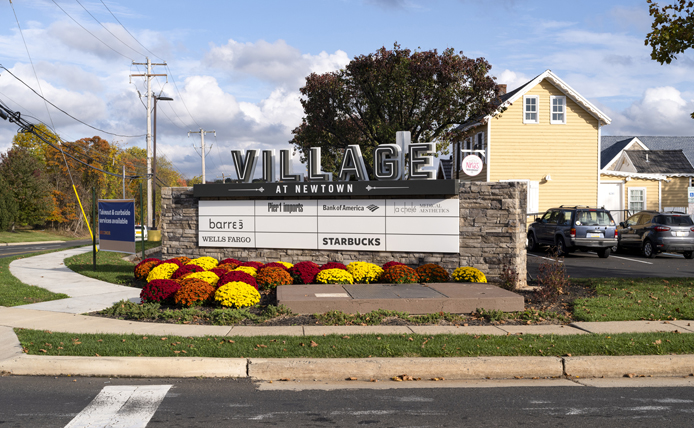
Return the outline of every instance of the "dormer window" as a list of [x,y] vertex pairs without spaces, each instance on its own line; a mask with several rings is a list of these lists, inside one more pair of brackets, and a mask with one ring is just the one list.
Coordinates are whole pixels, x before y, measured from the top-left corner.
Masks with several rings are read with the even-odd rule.
[[550,124],[566,124],[566,96],[550,96],[550,103],[551,109],[550,116]]
[[525,95],[523,98],[523,123],[530,124],[535,124],[539,123],[539,96],[533,96]]

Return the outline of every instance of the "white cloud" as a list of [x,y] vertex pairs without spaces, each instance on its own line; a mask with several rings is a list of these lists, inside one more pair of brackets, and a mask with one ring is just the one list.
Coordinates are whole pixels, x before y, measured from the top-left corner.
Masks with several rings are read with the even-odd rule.
[[636,101],[622,112],[615,112],[605,109],[606,113],[612,117],[613,123],[604,131],[613,135],[694,135],[694,120],[689,116],[694,110],[694,99],[686,100],[680,91],[671,86],[648,88],[642,98]]
[[278,40],[272,44],[262,40],[252,43],[243,43],[230,39],[227,44],[220,46],[213,46],[203,59],[203,64],[212,67],[284,86],[293,89],[301,86],[305,77],[312,72],[322,73],[339,69],[348,63],[349,59],[346,53],[340,50],[332,54],[322,52],[317,55],[303,54],[297,49],[289,45],[283,40]]
[[511,92],[511,91],[528,82],[531,78],[522,73],[513,71],[506,69],[497,77],[497,84],[507,84],[507,92]]

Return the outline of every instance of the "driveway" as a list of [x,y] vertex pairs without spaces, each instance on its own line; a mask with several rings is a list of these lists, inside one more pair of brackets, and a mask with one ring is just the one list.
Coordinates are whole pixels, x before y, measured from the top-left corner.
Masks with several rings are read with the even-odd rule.
[[[613,254],[605,259],[599,258],[595,252],[574,252],[563,259],[568,275],[574,278],[609,277],[637,278],[646,277],[694,277],[694,260],[688,260],[679,254],[660,253],[655,259],[648,259],[636,253],[625,253]],[[528,272],[534,280],[539,272],[539,264],[551,262],[546,252],[542,250],[537,252],[528,252],[527,263]]]

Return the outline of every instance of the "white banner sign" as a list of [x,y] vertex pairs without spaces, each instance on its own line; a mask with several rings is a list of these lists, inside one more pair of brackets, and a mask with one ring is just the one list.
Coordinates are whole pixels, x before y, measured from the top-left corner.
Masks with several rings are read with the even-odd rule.
[[459,203],[457,199],[377,199],[313,200],[213,200],[199,200],[199,247],[275,248],[375,251],[436,252],[459,253]]

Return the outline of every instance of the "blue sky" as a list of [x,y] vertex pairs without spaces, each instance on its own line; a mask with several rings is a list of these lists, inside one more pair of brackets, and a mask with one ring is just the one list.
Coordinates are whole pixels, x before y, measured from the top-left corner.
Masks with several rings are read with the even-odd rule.
[[[14,5],[45,96],[76,117],[103,129],[128,136],[145,133],[145,110],[137,94],[145,92],[142,78],[129,79],[129,74],[143,72],[130,61],[143,62],[146,54],[156,62],[166,61],[170,68],[156,67],[154,72],[170,74],[169,82],[160,77],[152,88],[176,100],[159,104],[158,147],[186,176],[200,175],[200,158],[192,146],[200,137],[187,137],[188,130],[217,130],[217,139],[210,135],[205,140],[213,145],[207,161],[207,179],[230,175],[233,170],[229,149],[285,147],[302,116],[298,90],[309,72],[328,72],[344,66],[351,58],[397,42],[410,49],[455,49],[470,57],[484,56],[493,66],[492,74],[512,89],[549,68],[613,119],[612,124],[602,130],[607,135],[694,135],[694,121],[688,116],[694,109],[694,64],[690,52],[665,67],[651,60],[643,41],[651,25],[645,1],[436,0],[208,1],[180,1],[46,0],[14,0]],[[0,2],[0,63],[34,88],[38,87],[9,2]],[[44,103],[6,73],[0,73],[0,98],[11,107],[50,123]],[[52,122],[63,139],[72,140],[96,134],[125,146],[145,146],[144,138],[121,138],[98,133],[51,109]],[[4,121],[0,125],[0,150],[6,151],[17,128]],[[136,39],[137,43],[105,8],[104,3]]]

